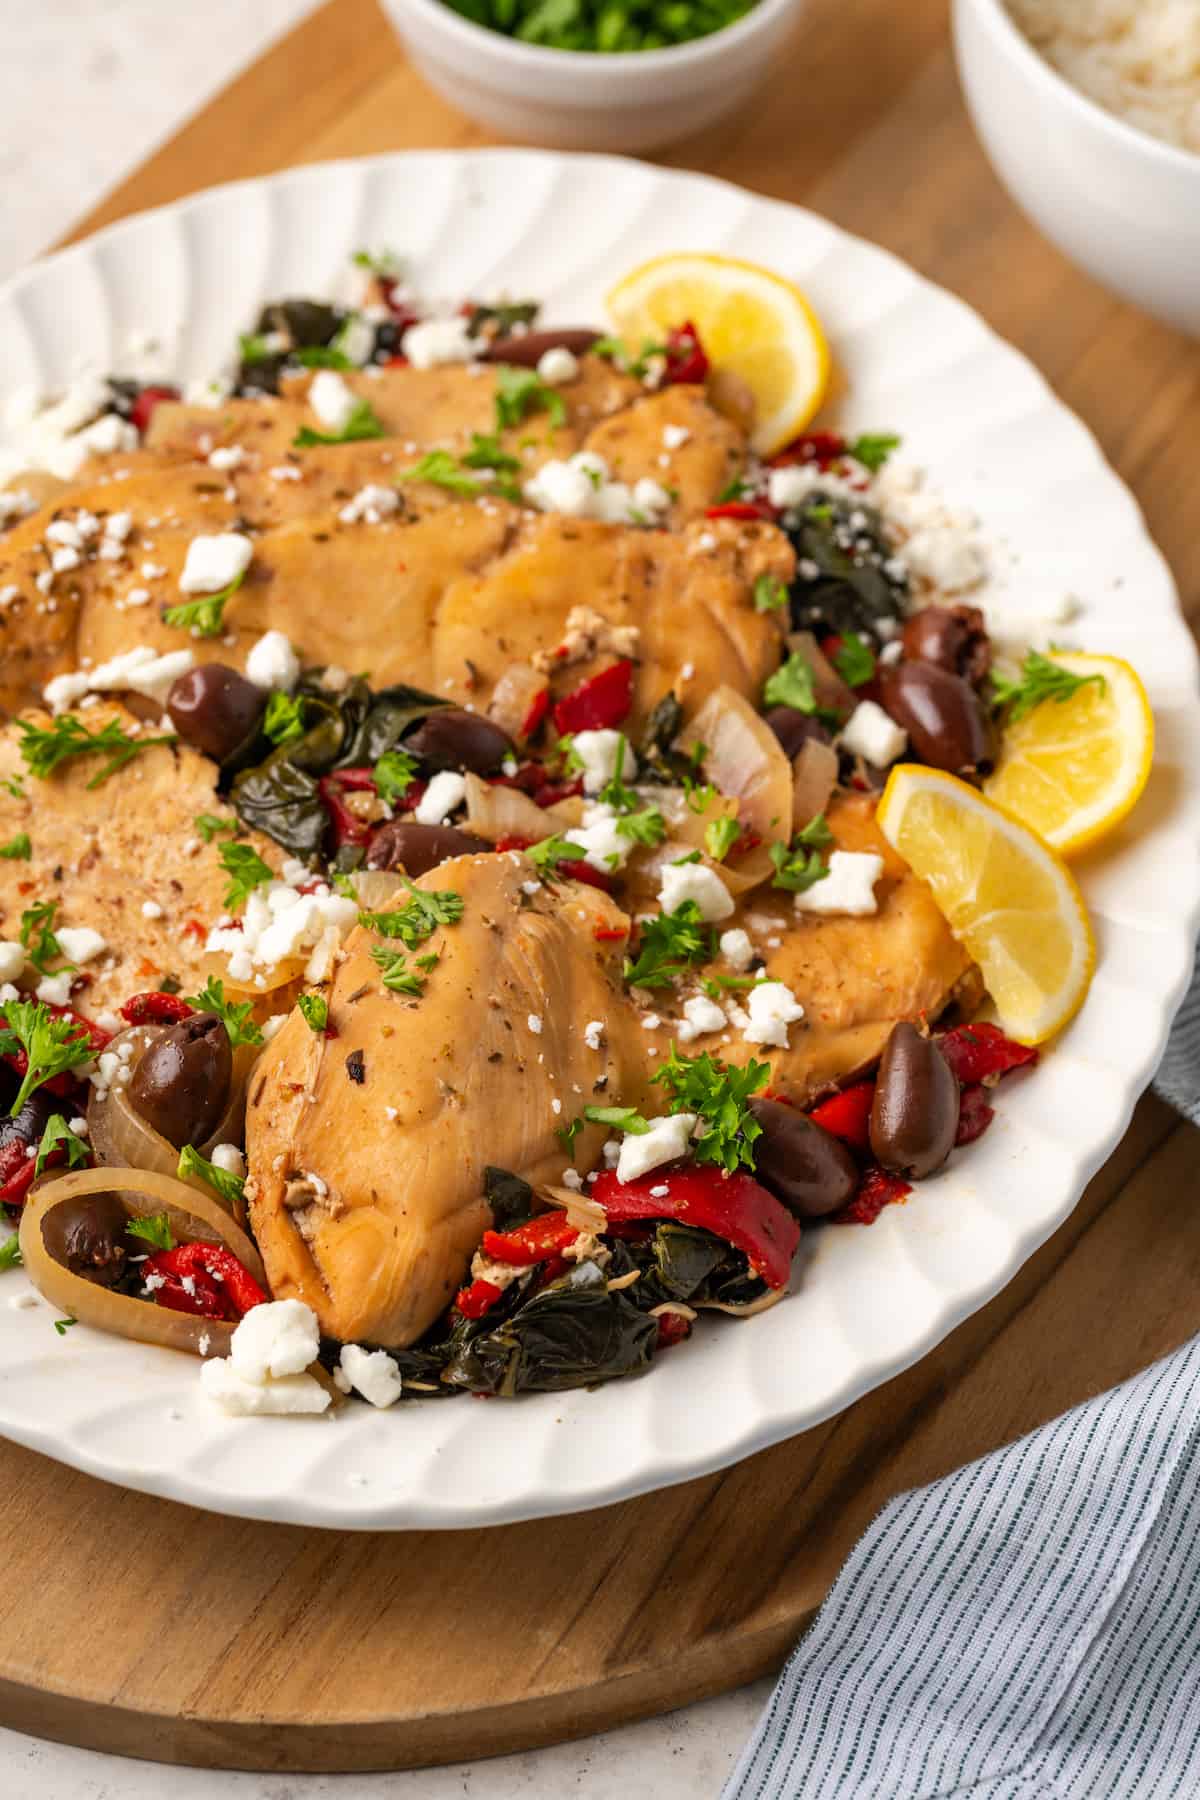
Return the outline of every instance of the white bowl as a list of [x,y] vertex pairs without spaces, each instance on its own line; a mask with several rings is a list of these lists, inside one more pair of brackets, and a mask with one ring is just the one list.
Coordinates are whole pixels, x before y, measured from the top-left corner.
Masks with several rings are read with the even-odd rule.
[[1068,255],[1102,283],[1174,326],[1200,336],[1200,156],[1163,142],[1108,112],[1072,85],[1029,43],[1000,0],[954,0],[954,32],[959,71],[975,127],[1000,179],[1042,230]]
[[574,52],[532,46],[468,21],[440,0],[382,0],[382,5],[414,65],[436,91],[455,106],[508,137],[565,148],[632,152],[652,149],[704,129],[745,102],[764,77],[806,0],[760,0],[743,19],[710,36],[660,50],[631,53]]

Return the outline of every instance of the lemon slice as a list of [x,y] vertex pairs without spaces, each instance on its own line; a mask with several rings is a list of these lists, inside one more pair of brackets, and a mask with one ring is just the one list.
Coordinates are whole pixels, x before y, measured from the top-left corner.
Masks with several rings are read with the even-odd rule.
[[1095,946],[1085,905],[1073,876],[1061,859],[1026,826],[956,777],[918,765],[899,765],[892,772],[877,810],[878,825],[890,844],[928,884],[950,928],[978,964],[1006,1032],[1023,1044],[1038,1044],[1062,1028],[1082,1005],[1095,967]]
[[1130,811],[1146,785],[1154,749],[1154,718],[1140,678],[1128,663],[1110,656],[1057,652],[1049,659],[1079,677],[1101,676],[1102,681],[1089,681],[1064,701],[1045,700],[1005,731],[999,762],[984,791],[1062,854],[1076,853],[1111,832]]
[[791,283],[752,263],[716,254],[681,253],[662,256],[641,265],[609,291],[606,304],[617,333],[635,351],[647,342],[661,342],[669,329],[691,321],[713,366],[737,374],[753,392],[758,414],[751,445],[759,455],[771,455],[803,430],[820,407],[828,385],[831,357],[822,329],[805,295]]

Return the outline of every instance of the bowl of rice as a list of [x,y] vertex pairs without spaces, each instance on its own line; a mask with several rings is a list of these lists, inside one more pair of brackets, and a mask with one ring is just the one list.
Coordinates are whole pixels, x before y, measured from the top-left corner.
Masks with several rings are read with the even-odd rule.
[[1200,0],[954,0],[955,45],[960,75],[975,127],[1001,181],[1046,235],[1096,279],[1170,324],[1200,336]]

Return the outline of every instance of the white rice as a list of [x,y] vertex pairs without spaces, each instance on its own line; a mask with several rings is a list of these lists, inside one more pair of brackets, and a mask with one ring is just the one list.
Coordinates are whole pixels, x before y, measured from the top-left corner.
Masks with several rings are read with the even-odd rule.
[[1200,153],[1200,0],[1008,0],[1009,10],[1036,48],[1070,81],[1099,104],[1141,129],[1176,146]]

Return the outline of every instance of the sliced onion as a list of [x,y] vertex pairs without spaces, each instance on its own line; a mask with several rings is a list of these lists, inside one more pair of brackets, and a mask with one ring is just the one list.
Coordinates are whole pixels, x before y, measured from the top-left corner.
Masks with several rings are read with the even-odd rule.
[[535,1188],[535,1194],[549,1206],[564,1210],[570,1223],[578,1229],[595,1235],[601,1235],[607,1227],[607,1214],[599,1203],[577,1191],[557,1185],[546,1185]]
[[[310,952],[305,952],[303,956],[282,961],[268,968],[256,969],[250,977],[243,979],[231,974],[226,956],[215,952],[207,952],[196,965],[193,977],[198,992],[209,977],[222,981],[226,997],[237,999],[248,998],[256,1002],[255,1017],[260,1020],[278,1012],[291,1009],[298,994],[305,986],[304,972]],[[270,1005],[256,1003],[265,1003],[269,996]]]
[[854,690],[847,685],[821,649],[813,632],[803,631],[789,634],[787,641],[789,650],[802,656],[808,664],[813,674],[816,701],[819,709],[833,711],[845,720],[853,713],[859,701]]
[[728,890],[736,899],[753,890],[772,878],[776,871],[766,845],[759,845],[740,855],[735,850],[726,862],[720,865],[720,875]]
[[519,789],[489,784],[477,775],[468,772],[465,777],[467,813],[466,829],[488,842],[494,843],[506,838],[523,838],[536,842],[580,823],[583,802],[575,798],[548,808],[539,807],[528,794]]
[[46,1215],[58,1205],[94,1194],[118,1192],[127,1212],[140,1218],[166,1212],[175,1241],[220,1243],[235,1256],[269,1294],[269,1284],[254,1241],[234,1224],[216,1200],[164,1175],[133,1168],[76,1170],[33,1187],[22,1211],[19,1236],[23,1264],[38,1291],[66,1314],[95,1328],[132,1339],[206,1355],[226,1355],[235,1325],[181,1313],[138,1298],[112,1292],[71,1272],[49,1255],[41,1226]]
[[720,686],[709,695],[686,726],[680,738],[685,749],[704,744],[703,770],[705,779],[715,784],[723,794],[736,796],[743,821],[763,839],[791,840],[793,779],[791,765],[773,731],[742,695],[728,686]]
[[810,738],[802,746],[793,761],[793,822],[795,830],[801,830],[826,809],[838,778],[839,762],[837,753],[832,746]]
[[398,896],[402,896],[401,903],[408,898],[395,871],[364,869],[355,872],[348,878],[363,911],[387,911],[390,902]]
[[697,1301],[697,1307],[701,1310],[715,1310],[737,1317],[748,1318],[768,1310],[782,1300],[786,1294],[786,1286],[768,1290],[765,1294],[752,1301],[745,1303],[736,1303],[713,1301]]
[[515,741],[523,741],[524,728],[533,713],[538,698],[548,687],[547,677],[527,663],[512,664],[502,672],[495,686],[492,699],[488,707],[488,716]]

